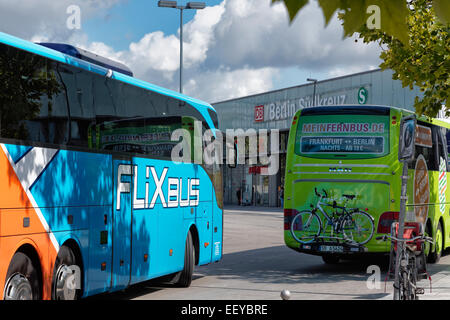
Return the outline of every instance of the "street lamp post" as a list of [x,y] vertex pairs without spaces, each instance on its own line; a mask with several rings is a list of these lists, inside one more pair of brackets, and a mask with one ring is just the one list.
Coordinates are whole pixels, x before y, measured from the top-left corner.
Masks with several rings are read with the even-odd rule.
[[314,83],[313,96],[313,106],[315,106],[316,102],[315,104],[316,100],[316,85],[318,81],[317,79],[307,78],[307,81],[312,82]]
[[185,6],[181,5],[178,5],[177,1],[162,1],[162,0],[158,2],[158,7],[174,8],[180,10],[180,79],[179,90],[181,94],[183,91],[182,87],[183,77],[183,10],[188,9],[193,9],[197,10],[204,9],[207,5],[203,2],[188,2]]

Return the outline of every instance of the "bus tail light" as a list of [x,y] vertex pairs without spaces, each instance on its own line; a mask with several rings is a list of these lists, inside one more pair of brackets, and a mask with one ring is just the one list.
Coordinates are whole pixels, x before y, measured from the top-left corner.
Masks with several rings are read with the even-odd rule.
[[294,116],[293,120],[292,125],[295,125],[297,122],[297,116]]
[[299,212],[295,209],[284,209],[284,230],[290,230],[291,223],[293,219],[298,213]]
[[392,223],[398,221],[399,216],[399,212],[384,212],[380,217],[378,225],[377,233],[389,234],[391,231],[391,227]]

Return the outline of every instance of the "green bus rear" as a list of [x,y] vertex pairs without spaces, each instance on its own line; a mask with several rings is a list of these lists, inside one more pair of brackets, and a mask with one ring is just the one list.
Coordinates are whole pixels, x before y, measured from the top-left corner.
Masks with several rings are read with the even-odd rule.
[[[284,238],[287,246],[300,252],[336,258],[357,254],[388,253],[390,249],[390,243],[376,240],[377,235],[390,234],[392,223],[398,219],[400,204],[401,180],[402,165],[398,160],[398,150],[400,121],[403,116],[412,115],[410,111],[391,107],[375,106],[332,106],[300,109],[293,118],[288,142],[285,177],[284,228]],[[450,245],[449,228],[450,218],[446,199],[450,199],[447,189],[448,155],[450,135],[450,127],[447,123],[434,119],[418,118],[418,124],[422,129],[423,137],[416,137],[416,161],[409,166],[407,213],[406,219],[410,221],[421,221],[427,233],[435,239],[435,244],[427,248],[427,254],[431,262],[438,260],[444,248]],[[363,245],[355,246],[341,239],[332,238],[327,235],[327,220],[319,213],[324,230],[319,237],[308,243],[300,243],[292,237],[291,222],[301,210],[312,210],[318,201],[315,189],[321,192],[325,190],[329,198],[337,203],[366,212],[373,218],[374,232],[371,240]],[[352,200],[346,199],[343,195],[356,195]],[[333,209],[329,207],[324,210],[331,213]],[[338,246],[339,250],[329,249]]]

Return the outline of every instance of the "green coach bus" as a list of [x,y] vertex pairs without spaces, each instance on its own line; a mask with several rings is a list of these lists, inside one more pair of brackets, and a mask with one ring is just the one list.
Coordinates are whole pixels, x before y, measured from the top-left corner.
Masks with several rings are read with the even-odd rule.
[[[399,219],[402,165],[398,159],[399,130],[402,117],[412,115],[411,111],[385,106],[328,106],[301,109],[293,116],[287,151],[285,183],[284,222],[284,238],[287,246],[297,251],[322,256],[325,263],[336,263],[342,258],[373,253],[389,253],[390,243],[376,240],[377,236],[391,233],[391,224]],[[435,243],[426,247],[426,254],[429,262],[437,262],[445,248],[450,247],[450,217],[447,187],[448,155],[450,148],[450,124],[440,120],[418,116],[415,136],[416,154],[414,163],[409,165],[408,193],[406,221],[421,221],[425,233],[433,237]]]

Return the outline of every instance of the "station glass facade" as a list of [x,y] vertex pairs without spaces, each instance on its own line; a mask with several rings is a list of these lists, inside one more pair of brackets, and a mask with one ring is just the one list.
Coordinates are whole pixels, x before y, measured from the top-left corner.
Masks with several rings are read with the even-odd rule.
[[247,163],[231,168],[224,166],[224,204],[238,204],[276,207],[281,205],[279,188],[284,184],[284,167],[286,156],[286,147],[291,120],[295,112],[302,108],[329,105],[384,105],[413,110],[415,97],[423,95],[417,87],[411,90],[407,87],[403,89],[401,81],[392,79],[393,72],[389,70],[383,71],[379,69],[350,75],[297,86],[220,102],[212,103],[218,114],[219,122],[219,128],[223,131],[230,129],[254,130],[267,129],[269,133],[275,129],[279,131],[279,168],[276,173],[267,171],[267,167],[260,163],[252,164]]

